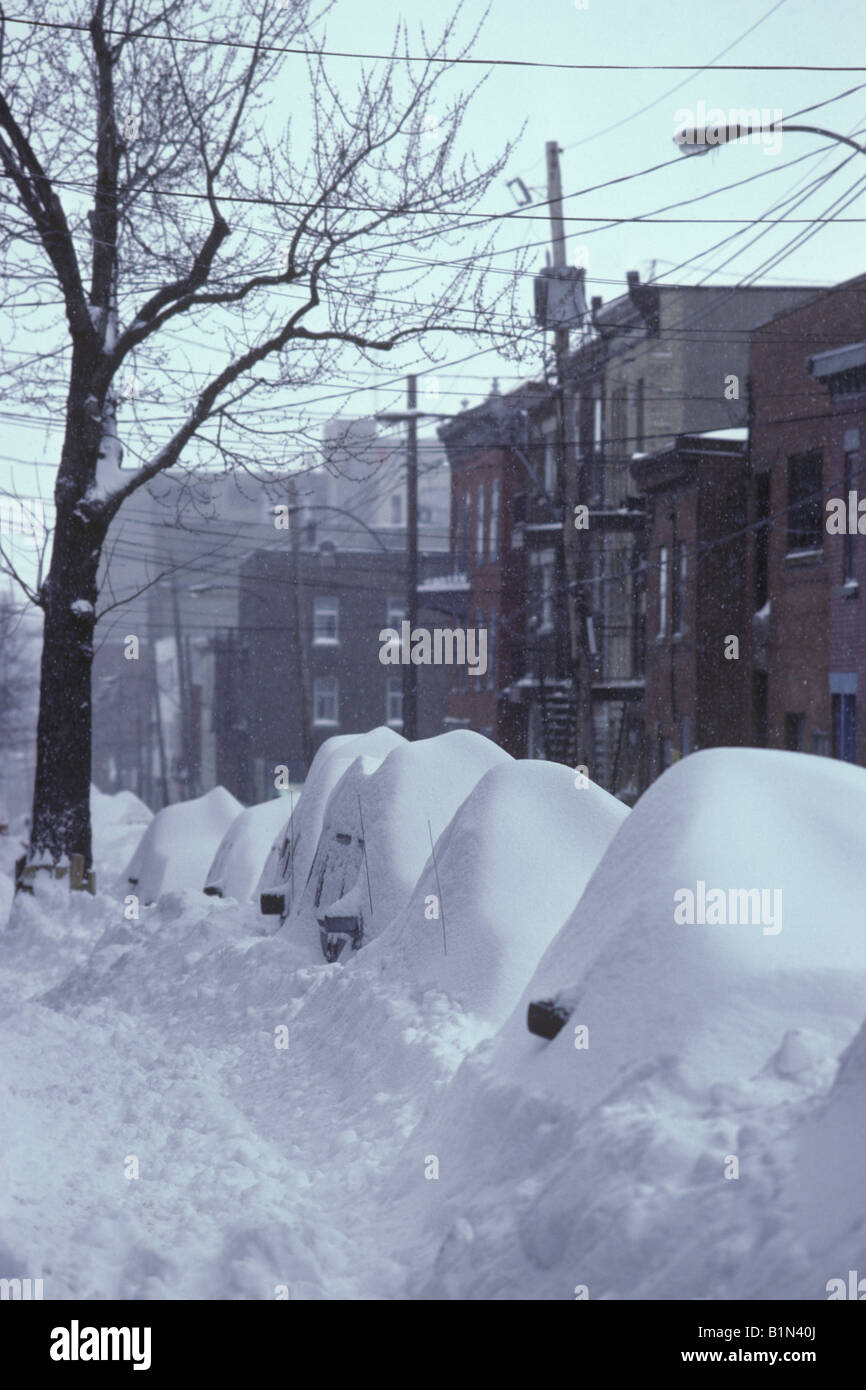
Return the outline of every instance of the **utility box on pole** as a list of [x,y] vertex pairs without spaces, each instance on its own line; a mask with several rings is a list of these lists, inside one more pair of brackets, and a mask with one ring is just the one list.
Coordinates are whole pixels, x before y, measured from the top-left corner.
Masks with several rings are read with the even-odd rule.
[[544,329],[558,331],[582,328],[586,321],[585,272],[584,267],[564,266],[550,266],[541,271],[534,280],[536,322]]

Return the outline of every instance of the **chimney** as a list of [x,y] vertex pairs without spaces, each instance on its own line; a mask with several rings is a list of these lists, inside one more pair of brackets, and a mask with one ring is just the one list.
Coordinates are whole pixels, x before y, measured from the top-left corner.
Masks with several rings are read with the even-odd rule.
[[657,336],[660,328],[660,313],[659,308],[660,300],[659,289],[655,286],[641,284],[639,272],[635,270],[627,271],[626,279],[629,297],[635,309],[643,320],[647,331],[648,336]]

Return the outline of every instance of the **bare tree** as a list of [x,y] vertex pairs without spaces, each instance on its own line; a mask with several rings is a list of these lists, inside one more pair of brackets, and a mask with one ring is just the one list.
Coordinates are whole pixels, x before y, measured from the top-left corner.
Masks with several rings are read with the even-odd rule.
[[[100,557],[109,524],[129,497],[170,467],[248,467],[285,449],[285,425],[271,411],[292,401],[286,390],[332,378],[347,352],[370,364],[408,340],[424,346],[439,329],[479,336],[504,332],[514,280],[503,275],[490,292],[486,242],[443,268],[431,265],[430,251],[465,237],[463,218],[503,169],[511,147],[486,168],[459,151],[461,127],[475,92],[456,89],[456,14],[436,42],[409,51],[407,31],[399,28],[388,60],[357,65],[351,96],[333,74],[343,59],[326,57],[322,21],[328,0],[249,0],[193,6],[181,0],[32,0],[25,21],[0,19],[0,270],[8,311],[22,336],[39,333],[40,351],[6,359],[3,395],[42,409],[54,407],[63,424],[55,491],[56,524],[48,575],[29,595],[45,612],[31,862],[52,862],[77,851],[90,864],[91,675]],[[198,335],[197,356],[189,355],[190,334]]]

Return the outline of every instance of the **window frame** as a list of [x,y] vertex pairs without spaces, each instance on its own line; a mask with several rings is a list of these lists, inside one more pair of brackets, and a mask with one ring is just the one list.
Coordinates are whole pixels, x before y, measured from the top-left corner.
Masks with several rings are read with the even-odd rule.
[[[340,645],[340,596],[327,594],[316,594],[313,598],[313,645],[317,647],[329,646],[334,647]],[[333,608],[328,610],[333,616],[333,636],[323,634],[319,632],[320,605],[333,605]]]
[[[787,461],[787,512],[786,555],[817,554],[823,551],[824,524],[823,487],[823,449],[813,449],[802,453],[789,455]],[[817,470],[817,486],[803,487],[801,478],[799,487],[793,488],[795,471],[798,466],[804,468],[808,466]],[[795,491],[802,495],[795,501],[792,496]],[[804,522],[803,517],[808,517],[808,528]],[[815,478],[808,478],[808,482],[815,482]]]
[[[339,682],[337,677],[332,675],[318,675],[313,678],[312,687],[313,727],[339,727]],[[333,698],[334,716],[320,716],[318,712],[318,701],[325,698]],[[330,687],[326,693],[321,687],[326,684]]]
[[669,548],[665,546],[659,546],[658,557],[658,621],[657,640],[663,640],[667,634],[669,579]]

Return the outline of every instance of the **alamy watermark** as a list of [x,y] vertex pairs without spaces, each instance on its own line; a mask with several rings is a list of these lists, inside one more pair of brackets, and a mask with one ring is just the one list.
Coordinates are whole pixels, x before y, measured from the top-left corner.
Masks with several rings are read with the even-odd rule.
[[674,893],[674,922],[679,925],[762,925],[764,935],[775,935],[782,931],[782,889],[707,888],[705,880],[698,880],[695,891],[689,888],[679,888]]
[[379,634],[380,649],[379,660],[384,665],[466,665],[471,676],[484,676],[487,670],[487,628],[470,629],[412,628],[409,620],[403,620],[400,632],[393,628],[382,629]]

